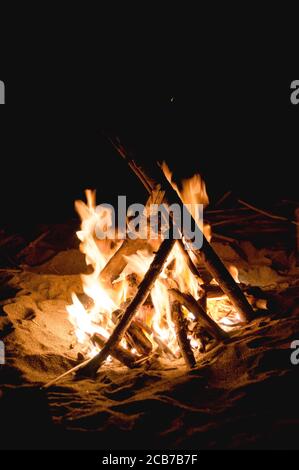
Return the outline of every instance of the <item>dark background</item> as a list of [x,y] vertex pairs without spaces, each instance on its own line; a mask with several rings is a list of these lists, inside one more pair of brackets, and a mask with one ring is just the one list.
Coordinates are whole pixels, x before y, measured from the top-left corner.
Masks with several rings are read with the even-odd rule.
[[146,160],[166,160],[174,171],[177,179],[188,176],[197,171],[205,178],[210,199],[215,200],[231,188],[239,197],[264,206],[277,199],[299,199],[297,177],[299,106],[290,104],[290,83],[298,78],[290,68],[287,59],[267,58],[256,50],[243,58],[236,51],[228,55],[223,52],[191,55],[182,61],[175,54],[162,56],[156,61],[152,54],[131,57],[128,50],[85,58],[67,57],[63,54],[52,57],[50,64],[37,55],[30,63],[11,61],[1,71],[6,87],[6,104],[1,110],[0,151],[1,155],[0,224],[42,222],[59,221],[74,217],[73,200],[83,197],[84,188],[96,188],[99,202],[115,202],[118,194],[127,194],[130,201],[145,201],[145,191],[103,136],[104,131],[120,136],[139,158]]

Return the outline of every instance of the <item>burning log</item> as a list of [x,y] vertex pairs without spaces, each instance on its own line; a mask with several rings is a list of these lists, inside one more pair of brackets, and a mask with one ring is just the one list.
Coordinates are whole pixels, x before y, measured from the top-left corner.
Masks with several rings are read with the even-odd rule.
[[210,299],[221,298],[225,296],[224,292],[222,290],[219,286],[215,285],[210,285],[206,286],[202,286],[202,288],[204,291],[206,297]]
[[229,338],[228,334],[219,327],[206,313],[192,295],[183,293],[176,289],[170,289],[169,292],[172,298],[177,301],[181,304],[185,306],[191,313],[193,313],[199,323],[216,339],[221,342],[226,340]]
[[[142,327],[133,321],[128,329],[126,333],[126,338],[129,343],[131,347],[136,348],[137,352],[143,355],[149,355],[152,351],[152,345],[149,339],[145,335],[142,330]],[[124,311],[119,309],[112,313],[113,320],[115,320],[115,323],[119,321],[123,315]]]
[[[245,296],[225,266],[211,246],[205,236],[201,231],[191,214],[192,221],[196,228],[202,235],[202,245],[200,250],[196,248],[191,248],[196,258],[204,264],[213,277],[218,283],[224,292],[229,298],[231,302],[238,312],[242,321],[249,321],[253,316],[253,311]],[[167,200],[170,204],[177,203],[183,211],[184,205],[176,192],[164,176],[163,188],[165,185],[166,197]],[[161,179],[163,174],[162,169],[160,169],[161,175]],[[182,227],[183,235],[185,235],[184,231],[184,227]]]
[[125,256],[129,256],[136,253],[137,250],[145,248],[147,245],[147,241],[142,239],[137,239],[133,240],[128,238],[124,240],[124,241],[118,250],[114,254],[107,263],[103,269],[100,274],[100,278],[104,283],[109,284],[119,277],[124,268],[126,267],[127,263]]
[[[115,280],[116,280],[127,265],[127,261],[125,257],[135,254],[139,250],[141,250],[149,247],[148,241],[144,239],[138,238],[134,239],[126,238],[122,244],[119,248],[110,259],[105,266],[101,272],[100,277],[101,281],[109,285]],[[145,208],[149,208],[151,204],[160,204],[163,199],[164,193],[160,193],[162,192],[156,189],[150,192],[150,195]]]
[[[191,272],[198,280],[202,279],[205,284],[209,284],[211,282],[212,278],[211,274],[202,266],[200,268],[195,265],[190,256],[182,240],[178,240],[179,247],[185,261]],[[202,284],[202,282],[199,283]]]
[[[130,353],[130,352],[119,345],[111,351],[111,355],[120,362],[125,365],[129,368],[135,368],[140,366],[140,365],[136,359],[133,354]],[[108,340],[98,333],[96,333],[91,337],[91,341],[96,344],[101,348],[103,348]]]
[[[191,214],[190,215],[192,222],[196,229],[202,236],[203,243],[200,250],[196,248],[192,248],[193,254],[200,264],[204,264],[207,270],[218,283],[224,292],[229,298],[231,302],[238,312],[242,321],[250,321],[253,317],[253,311],[246,298],[229,272],[209,243]],[[149,192],[159,184],[161,191],[165,192],[164,200],[168,205],[177,204],[182,212],[185,206],[179,196],[165,176],[160,166],[151,169],[151,176],[128,155],[124,148],[119,143],[109,139],[118,152],[127,162],[129,166],[143,183]],[[187,243],[189,240],[184,231],[184,227],[182,227],[183,232],[182,235],[185,236]],[[180,243],[183,243],[181,239]]]
[[[142,183],[147,191],[154,196],[157,191],[160,197],[159,200],[155,201],[157,204],[165,202],[165,193],[157,182],[148,175],[134,160],[129,158],[125,149],[120,144],[110,137],[108,139],[112,145],[121,156],[127,161],[128,165]],[[200,271],[194,263],[185,247],[183,239],[177,240],[182,254],[190,270],[194,276],[198,279],[203,279],[204,283],[208,283],[213,279],[209,272],[202,267]]]
[[207,310],[207,295],[205,291],[202,291],[201,296],[198,300],[199,301],[197,301],[200,306],[205,313]]
[[[120,362],[125,365],[129,368],[135,368],[140,367],[141,363],[147,362],[147,358],[142,358],[142,361],[134,357],[134,355],[120,346],[117,346],[111,353],[112,356]],[[90,363],[91,359],[87,359],[57,377],[53,379],[42,387],[42,389],[46,389],[55,384],[64,378],[76,372],[82,368]],[[103,348],[107,342],[106,338],[98,333],[94,333],[94,335],[90,338],[92,342]]]
[[174,245],[175,240],[169,239],[165,239],[161,244],[159,249],[146,274],[135,296],[126,309],[126,310],[101,352],[91,359],[91,361],[79,370],[77,374],[85,376],[95,375],[97,371],[102,364],[111,353],[112,350],[117,346],[128,329],[132,321],[135,314],[145,301],[158,276],[161,272],[166,261]]
[[186,321],[183,316],[181,308],[181,304],[177,301],[173,301],[171,307],[172,318],[175,326],[175,329],[178,342],[182,355],[187,366],[190,370],[196,366],[196,361],[191,347],[190,342],[187,336],[187,326]]
[[153,337],[154,340],[157,344],[161,352],[164,352],[167,357],[171,360],[176,359],[176,356],[171,350],[161,339],[156,333],[143,322],[139,319],[135,319],[133,323],[137,323],[146,333]]
[[[267,303],[267,299],[263,297],[263,293],[260,289],[251,287],[250,288],[243,284],[239,284],[240,289],[243,291],[249,303],[253,308],[263,310],[268,310]],[[203,299],[220,299],[225,298],[225,294],[219,286],[215,285],[211,285],[207,286],[202,286],[203,291],[204,293],[199,302],[202,303]]]

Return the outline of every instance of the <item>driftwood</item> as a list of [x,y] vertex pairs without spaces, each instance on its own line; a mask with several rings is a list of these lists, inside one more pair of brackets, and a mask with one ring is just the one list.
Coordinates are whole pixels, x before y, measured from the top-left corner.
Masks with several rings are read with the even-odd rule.
[[88,376],[95,375],[97,371],[102,364],[111,353],[111,352],[119,343],[128,329],[132,321],[135,314],[145,301],[158,276],[161,272],[166,261],[174,245],[175,240],[170,239],[166,239],[161,243],[160,247],[145,276],[141,283],[135,296],[126,309],[124,314],[119,322],[102,350],[86,365],[78,371],[78,375],[83,376]]
[[192,295],[183,293],[176,289],[170,289],[169,292],[173,300],[175,300],[186,307],[196,318],[196,319],[204,328],[208,330],[211,335],[216,339],[221,342],[226,340],[229,338],[228,334],[219,327],[216,322],[213,321],[211,317],[209,317]]
[[[140,363],[136,362],[136,359],[133,354],[119,345],[111,351],[111,355],[120,362],[125,365],[129,368],[135,368],[139,366],[139,364]],[[103,348],[108,340],[98,333],[96,333],[91,337],[91,341],[96,344],[101,348]]]
[[177,339],[182,355],[187,366],[190,370],[196,366],[196,361],[191,347],[190,342],[187,336],[187,326],[181,308],[181,304],[177,301],[173,301],[171,307],[172,320],[173,320],[175,327],[176,335]]

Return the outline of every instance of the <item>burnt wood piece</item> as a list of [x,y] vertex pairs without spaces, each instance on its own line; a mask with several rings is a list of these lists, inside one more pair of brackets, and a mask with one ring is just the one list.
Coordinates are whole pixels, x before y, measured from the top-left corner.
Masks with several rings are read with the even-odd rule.
[[226,332],[222,330],[212,318],[207,315],[207,314],[198,303],[191,294],[186,294],[181,292],[177,289],[169,289],[169,292],[173,300],[175,300],[186,307],[191,313],[193,313],[197,320],[204,328],[208,330],[213,337],[219,341],[224,341],[228,340],[229,336]]
[[[137,361],[137,363],[136,364],[136,359],[133,354],[130,353],[130,352],[119,345],[111,351],[111,355],[120,362],[129,368],[133,368],[140,367],[140,366]],[[100,348],[104,347],[107,341],[108,340],[98,333],[96,333],[91,337],[91,341],[95,344],[97,344]]]
[[[255,309],[266,310],[268,309],[267,304],[267,300],[264,296],[263,292],[259,289],[253,288],[254,287],[249,287],[243,284],[239,284],[240,289],[243,291],[249,304]],[[211,285],[207,286],[202,286],[205,293],[198,302],[202,305],[202,301],[204,298],[209,299],[224,298],[225,295],[219,286],[215,285]]]
[[[192,247],[192,251],[195,257],[200,264],[204,264],[207,270],[218,283],[224,292],[228,297],[240,316],[241,321],[250,321],[254,316],[253,311],[245,296],[219,257],[213,249],[191,214],[190,215],[193,225],[202,237],[202,245],[200,249]],[[151,166],[150,172],[145,170],[136,161],[131,158],[120,144],[111,141],[120,154],[127,162],[129,166],[139,178],[143,181],[145,186],[151,190],[159,184],[160,190],[165,192],[165,196],[164,200],[168,205],[178,204],[183,214],[184,205],[181,199],[165,176],[159,164]],[[184,238],[189,242],[188,238],[182,226]]]
[[[218,283],[223,291],[228,297],[240,316],[241,321],[250,321],[254,316],[253,311],[245,296],[227,269],[206,238],[193,218],[191,214],[192,222],[202,236],[202,245],[200,249],[192,246],[192,250],[196,258],[205,265],[207,269]],[[184,205],[180,198],[164,175],[161,168],[160,168],[162,187],[165,188],[166,199],[170,205],[174,203],[178,204],[181,208],[183,210]],[[183,233],[185,236],[184,227],[182,227]]]
[[[139,250],[150,248],[147,239],[138,238],[134,239],[126,238],[118,249],[113,255],[107,263],[103,269],[100,274],[100,280],[105,283],[109,285],[115,280],[116,280],[127,265],[127,261],[124,256],[129,256],[135,254]],[[150,191],[150,195],[147,201],[146,208],[149,208],[151,204],[160,204],[163,199],[163,195],[159,190],[155,189],[152,191]]]
[[110,259],[107,263],[103,269],[100,274],[100,280],[107,284],[112,283],[116,279],[117,279],[127,264],[125,256],[129,256],[136,253],[138,249],[143,249],[147,247],[147,241],[142,239],[136,239],[134,240],[127,238],[118,249]]
[[[131,347],[136,349],[139,354],[144,355],[149,355],[152,351],[152,344],[143,332],[141,326],[134,321],[133,320],[126,333],[125,337]],[[120,320],[124,312],[125,311],[119,309],[112,313],[114,323],[116,323]]]
[[161,272],[166,261],[174,245],[175,240],[169,239],[165,239],[161,244],[144,278],[141,283],[135,296],[126,309],[121,319],[103,348],[100,353],[93,357],[89,363],[76,372],[78,376],[94,376],[101,365],[111,353],[113,349],[117,346],[125,334],[139,308],[142,306],[146,299],[156,280]]
[[[118,140],[116,140],[110,136],[108,136],[108,139],[120,156],[125,159],[131,169],[142,183],[147,191],[151,194],[157,191],[160,196],[160,201],[156,202],[159,204],[167,202],[165,199],[165,194],[162,190],[163,188],[159,187],[157,181],[149,176],[140,165],[137,165],[135,161],[129,157],[126,149],[122,146]],[[186,249],[183,239],[176,240],[179,245],[180,249],[189,268],[193,275],[200,280],[202,279],[204,283],[208,283],[213,279],[209,272],[202,265],[200,270],[198,268],[190,256],[190,252]]]
[[186,365],[189,369],[193,369],[196,365],[196,361],[191,347],[190,342],[187,336],[187,325],[186,321],[183,316],[181,308],[181,304],[177,301],[173,301],[171,307],[172,320],[174,321],[176,335],[179,346]]
[[157,344],[160,350],[165,353],[169,360],[176,359],[176,356],[167,345],[163,341],[155,331],[153,330],[147,325],[139,319],[137,319],[139,318],[135,319],[133,323],[135,323],[139,325],[148,335],[152,336],[154,340]]
[[[204,264],[207,270],[218,283],[238,312],[242,321],[250,321],[253,317],[253,310],[242,292],[227,269],[211,246],[190,213],[193,226],[201,233],[203,242],[200,250],[195,248],[192,249],[193,253],[199,264]],[[151,167],[150,172],[145,170],[140,164],[130,157],[122,145],[118,142],[110,138],[110,141],[119,153],[127,162],[129,166],[143,183],[147,190],[151,191],[159,184],[160,190],[165,192],[164,201],[170,205],[174,203],[179,205],[182,210],[184,205],[176,191],[173,188],[165,176],[159,164]],[[183,244],[182,239],[178,243]],[[188,243],[188,237],[185,237]],[[194,264],[192,259],[190,263]]]

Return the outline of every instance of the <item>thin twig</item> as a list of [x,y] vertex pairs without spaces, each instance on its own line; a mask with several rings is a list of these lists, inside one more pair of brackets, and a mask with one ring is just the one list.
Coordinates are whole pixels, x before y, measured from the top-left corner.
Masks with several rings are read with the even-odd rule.
[[62,379],[75,372],[86,365],[91,362],[92,358],[90,358],[86,360],[77,365],[71,369],[65,372],[52,380],[40,388],[42,389],[46,389],[55,384]]
[[217,202],[216,202],[214,206],[217,207],[221,205],[232,193],[232,190],[227,191]]
[[283,216],[277,215],[264,210],[258,208],[244,201],[239,199],[238,202],[243,205],[249,208],[254,211],[258,212],[266,216],[274,219],[286,221],[290,223],[294,224],[298,226],[299,224],[299,222],[291,220]]

